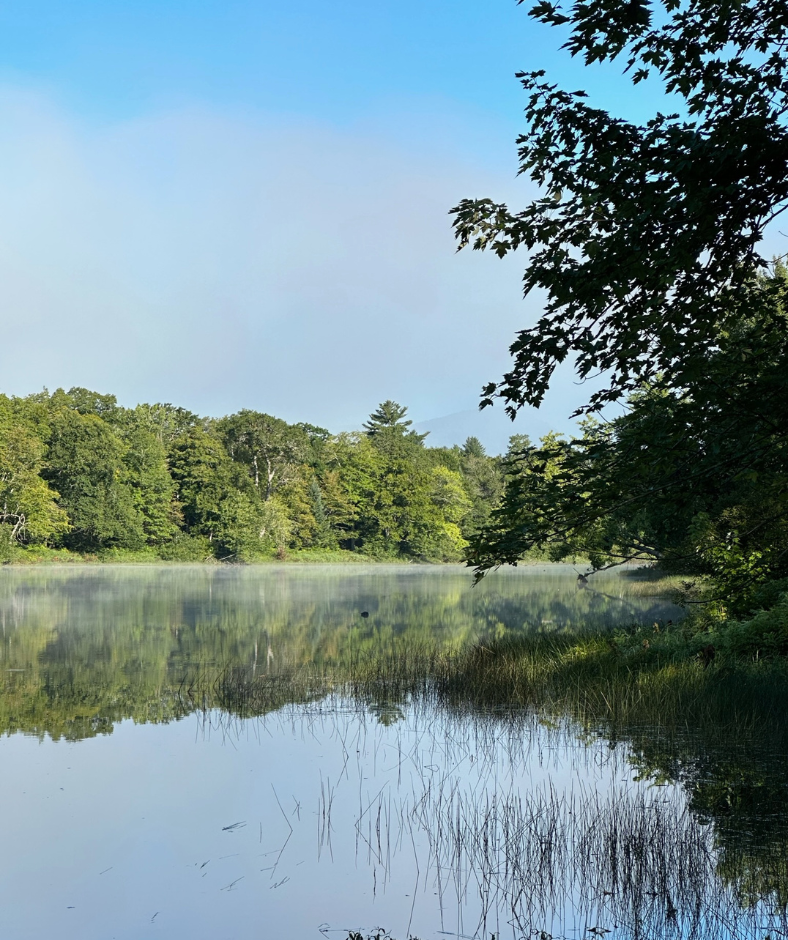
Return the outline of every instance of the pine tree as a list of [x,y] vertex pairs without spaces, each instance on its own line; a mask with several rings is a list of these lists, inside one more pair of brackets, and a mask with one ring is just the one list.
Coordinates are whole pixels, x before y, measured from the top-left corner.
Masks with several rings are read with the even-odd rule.
[[413,421],[405,418],[408,409],[391,400],[387,400],[379,405],[377,410],[372,413],[368,421],[363,424],[367,435],[374,438],[384,432],[397,434],[422,443],[426,437],[427,433],[420,434],[410,429]]

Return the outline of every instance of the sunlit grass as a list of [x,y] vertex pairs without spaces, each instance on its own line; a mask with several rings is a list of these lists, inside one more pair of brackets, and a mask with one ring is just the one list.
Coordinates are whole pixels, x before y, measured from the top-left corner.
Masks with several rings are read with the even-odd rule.
[[614,635],[539,634],[477,646],[459,655],[437,683],[442,697],[489,707],[529,708],[555,714],[568,714],[581,721],[620,725],[683,726],[736,726],[779,716],[781,721],[788,703],[788,665],[782,659],[765,662],[738,661],[719,655],[710,663],[702,657],[705,639],[685,635],[678,629],[672,634],[655,634],[640,628]]
[[567,715],[584,724],[676,728],[740,729],[772,721],[782,727],[788,703],[788,663],[780,657],[767,660],[738,659],[722,651],[713,659],[704,658],[707,636],[694,636],[677,627],[668,633],[639,628],[613,633],[538,633],[451,649],[395,641],[373,652],[358,655],[350,648],[327,665],[281,669],[274,675],[256,675],[247,667],[227,671],[207,682],[205,676],[191,682],[195,702],[203,695],[206,702],[246,716],[268,712],[288,702],[305,702],[336,691],[364,701],[404,702],[414,697],[426,697],[448,707],[503,710],[529,710],[552,716]]

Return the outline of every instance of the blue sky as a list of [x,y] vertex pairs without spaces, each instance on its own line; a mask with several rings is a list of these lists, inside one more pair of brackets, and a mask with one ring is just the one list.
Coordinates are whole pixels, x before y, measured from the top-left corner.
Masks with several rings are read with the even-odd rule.
[[[460,197],[489,195],[523,204],[533,192],[516,174],[515,136],[522,127],[524,96],[513,73],[541,67],[565,87],[588,89],[594,101],[629,118],[643,118],[655,107],[654,88],[631,88],[616,66],[588,70],[559,50],[562,34],[535,24],[513,0],[345,3],[288,2],[44,2],[7,2],[0,10],[0,312],[7,326],[0,361],[3,390],[19,394],[74,383],[117,393],[124,403],[166,399],[212,415],[249,407],[338,429],[357,427],[381,399],[392,397],[408,405],[415,420],[430,421],[434,442],[443,442],[439,417],[452,415],[444,433],[477,432],[496,450],[510,429],[498,416],[474,417],[479,386],[505,371],[513,332],[538,314],[538,297],[523,302],[518,284],[526,258],[499,260],[454,250],[447,211]],[[511,430],[540,433],[550,426],[565,427],[568,412],[587,395],[564,370],[540,415],[524,415]]]
[[522,100],[513,74],[519,69],[544,68],[567,82],[620,99],[623,93],[635,111],[641,95],[630,93],[615,69],[588,70],[559,51],[560,35],[532,22],[514,0],[420,0],[328,3],[305,0],[297,4],[277,0],[204,2],[161,0],[73,2],[35,1],[5,3],[0,14],[0,77],[36,84],[82,114],[112,121],[186,103],[307,115],[340,125],[376,114],[388,102],[410,103],[427,110],[445,106],[484,112],[517,129]]

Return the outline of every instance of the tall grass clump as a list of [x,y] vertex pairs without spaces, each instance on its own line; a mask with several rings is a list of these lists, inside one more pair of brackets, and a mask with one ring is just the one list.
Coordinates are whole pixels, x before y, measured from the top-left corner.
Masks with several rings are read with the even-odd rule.
[[754,631],[748,626],[735,633],[732,628],[724,644],[716,636],[697,634],[679,624],[669,630],[636,628],[612,634],[536,634],[479,644],[458,655],[449,669],[435,679],[439,695],[456,704],[462,702],[481,707],[527,708],[555,714],[566,714],[585,723],[622,726],[641,725],[671,728],[691,726],[723,729],[774,720],[782,724],[788,703],[788,663],[781,657],[758,657],[762,645],[750,656],[739,655],[742,648],[751,651]]
[[724,631],[699,631],[685,624],[633,628],[612,633],[533,633],[447,649],[436,644],[393,641],[374,650],[340,649],[330,660],[291,667],[281,666],[272,674],[244,666],[196,675],[182,686],[182,693],[208,707],[220,707],[239,716],[261,715],[289,703],[308,702],[335,692],[365,703],[403,703],[414,698],[426,698],[453,708],[514,711],[525,709],[553,716],[566,715],[586,725],[623,728],[642,726],[672,730],[690,728],[726,735],[769,726],[788,737],[784,716],[788,710],[788,658],[781,655],[782,634],[773,626],[788,616],[788,605],[757,616],[746,624],[728,624]]

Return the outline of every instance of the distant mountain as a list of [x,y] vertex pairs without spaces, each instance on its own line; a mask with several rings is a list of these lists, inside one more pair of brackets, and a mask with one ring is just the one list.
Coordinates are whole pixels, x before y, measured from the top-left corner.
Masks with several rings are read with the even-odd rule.
[[543,416],[533,408],[521,411],[514,422],[508,418],[502,407],[495,406],[484,410],[470,409],[419,422],[414,422],[415,429],[421,433],[428,432],[427,446],[445,446],[462,445],[469,436],[475,436],[481,441],[488,453],[492,455],[506,453],[510,436],[514,434],[528,434],[534,442],[552,430],[568,432],[572,425],[565,419],[552,425],[547,415]]

